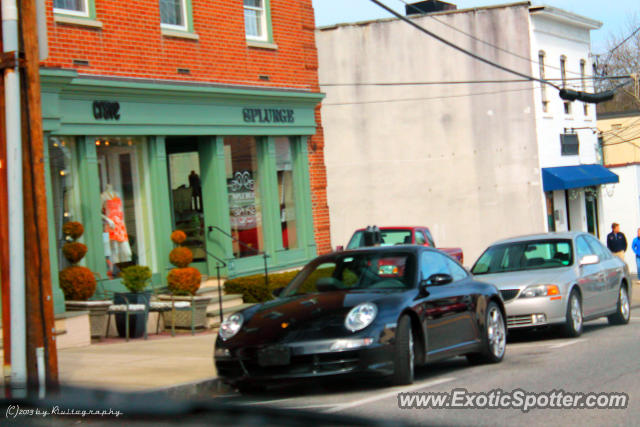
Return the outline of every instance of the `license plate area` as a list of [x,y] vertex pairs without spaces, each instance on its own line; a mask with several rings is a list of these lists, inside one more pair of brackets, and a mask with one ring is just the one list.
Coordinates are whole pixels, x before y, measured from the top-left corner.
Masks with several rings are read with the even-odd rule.
[[290,364],[291,356],[290,350],[288,347],[278,346],[274,346],[270,347],[267,347],[258,351],[257,355],[258,359],[258,364],[263,367],[274,366],[284,366]]

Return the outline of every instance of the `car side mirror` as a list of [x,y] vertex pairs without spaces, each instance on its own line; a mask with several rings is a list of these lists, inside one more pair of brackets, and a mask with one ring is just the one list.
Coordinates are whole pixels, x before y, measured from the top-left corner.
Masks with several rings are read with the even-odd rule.
[[282,292],[285,288],[276,288],[278,289],[273,289],[271,292],[274,297],[278,297],[280,296]]
[[426,286],[440,286],[448,284],[454,281],[452,275],[441,273],[436,273],[431,275],[428,279],[422,281],[421,285]]
[[587,255],[582,258],[579,263],[580,266],[588,265],[592,265],[596,264],[600,262],[599,256],[594,254],[592,255]]

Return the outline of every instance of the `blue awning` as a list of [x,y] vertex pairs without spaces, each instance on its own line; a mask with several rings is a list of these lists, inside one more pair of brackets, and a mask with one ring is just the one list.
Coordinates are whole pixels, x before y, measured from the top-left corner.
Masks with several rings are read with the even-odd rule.
[[544,191],[550,191],[593,186],[610,183],[619,183],[619,176],[612,172],[603,166],[598,164],[591,165],[584,165],[546,168],[542,168],[542,175]]

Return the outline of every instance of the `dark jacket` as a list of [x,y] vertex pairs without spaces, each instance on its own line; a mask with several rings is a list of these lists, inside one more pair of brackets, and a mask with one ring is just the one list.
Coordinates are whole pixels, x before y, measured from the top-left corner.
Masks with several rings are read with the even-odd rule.
[[607,246],[610,251],[614,253],[622,251],[626,251],[627,247],[627,242],[625,237],[623,233],[619,232],[620,233],[615,233],[611,232],[607,237]]

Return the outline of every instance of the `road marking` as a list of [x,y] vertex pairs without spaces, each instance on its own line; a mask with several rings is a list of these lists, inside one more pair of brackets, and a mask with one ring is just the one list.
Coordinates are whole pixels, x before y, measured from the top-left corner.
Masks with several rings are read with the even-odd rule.
[[538,347],[550,345],[548,341],[541,341],[543,342],[523,343],[519,343],[507,344],[507,349],[509,349],[516,350],[521,348]]
[[399,393],[408,392],[430,387],[455,380],[455,378],[450,377],[435,380],[403,388],[397,388],[394,390],[389,392],[358,400],[347,403],[334,405],[335,406],[323,412],[327,413],[333,413],[370,403],[390,397],[395,396]]
[[242,404],[247,405],[264,405],[278,402],[282,402],[296,399],[298,397],[292,397],[290,398],[277,399],[273,400],[265,401],[244,402],[242,402]]
[[290,409],[297,410],[309,409],[320,408],[334,407],[337,405],[335,404],[319,404],[315,405],[298,406],[288,407],[282,407],[283,409],[287,409],[292,410]]
[[554,349],[561,348],[576,344],[582,342],[586,341],[586,339],[576,339],[578,340],[573,340],[565,342],[558,344],[552,345],[550,348]]

